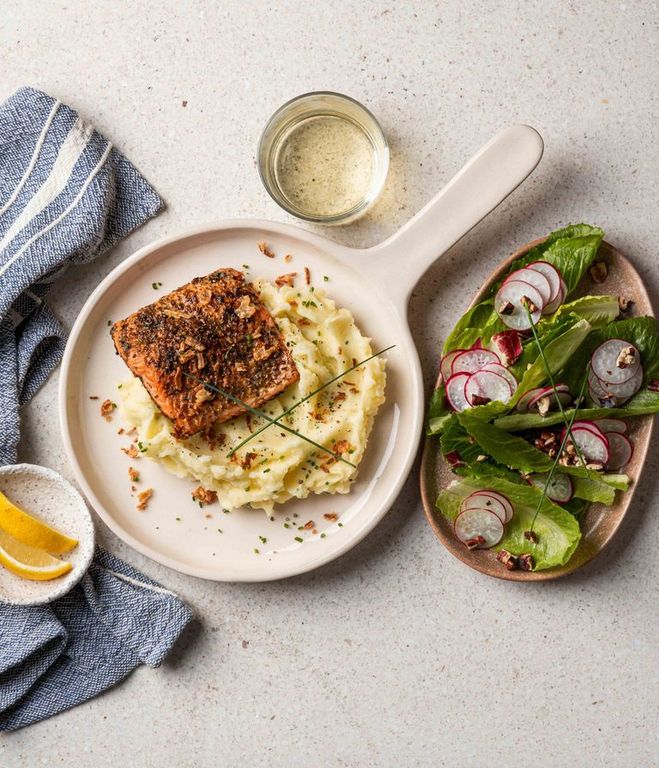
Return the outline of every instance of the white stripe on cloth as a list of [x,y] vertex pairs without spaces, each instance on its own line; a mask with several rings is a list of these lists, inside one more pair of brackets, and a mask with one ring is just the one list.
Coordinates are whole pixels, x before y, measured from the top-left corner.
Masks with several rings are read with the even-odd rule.
[[109,141],[107,146],[99,161],[70,205],[55,219],[46,227],[31,237],[0,269],[0,278],[12,264],[17,261],[24,252],[38,239],[46,234],[69,214],[76,206],[80,201],[87,190],[89,186],[103,166],[113,146]]
[[5,235],[0,242],[0,253],[23,228],[28,225],[30,221],[42,211],[62,192],[70,178],[73,169],[80,156],[86,147],[93,132],[93,126],[82,119],[78,118],[62,144],[49,175],[39,189],[7,231]]
[[60,101],[55,101],[47,120],[43,127],[36,144],[30,161],[23,176],[9,198],[0,209],[0,215],[4,213],[14,201],[27,181],[37,161],[48,130],[58,110],[61,103]]

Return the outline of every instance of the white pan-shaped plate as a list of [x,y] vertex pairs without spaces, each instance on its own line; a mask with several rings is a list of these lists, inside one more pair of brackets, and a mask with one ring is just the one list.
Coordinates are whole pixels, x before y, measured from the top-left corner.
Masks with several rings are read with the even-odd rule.
[[[117,535],[139,551],[168,566],[188,574],[223,581],[265,581],[303,573],[328,562],[349,550],[379,522],[395,499],[412,465],[421,436],[424,402],[420,363],[406,320],[408,295],[425,269],[515,189],[537,165],[544,149],[541,138],[533,128],[519,125],[505,130],[493,138],[421,212],[393,237],[377,247],[361,250],[347,248],[292,226],[257,220],[229,221],[183,233],[144,247],[114,270],[90,296],[75,324],[63,360],[60,393],[62,435],[79,483],[98,514]],[[117,432],[122,423],[117,415],[108,423],[99,416],[100,401],[114,394],[116,385],[130,374],[116,354],[108,332],[108,323],[124,317],[157,298],[151,284],[160,282],[167,291],[221,267],[242,268],[248,263],[250,277],[272,278],[307,265],[315,284],[322,286],[337,303],[351,310],[362,333],[373,338],[373,349],[396,345],[387,355],[386,403],[378,414],[356,482],[348,495],[318,496],[285,504],[270,522],[263,512],[248,510],[223,514],[216,504],[201,510],[190,501],[193,483],[171,476],[152,461],[140,460],[141,486],[156,489],[146,512],[136,512],[127,473],[131,460],[120,451],[129,441]],[[285,516],[302,524],[313,519],[318,534],[283,527]],[[256,245],[265,240],[278,258],[265,258]],[[324,519],[325,512],[338,514],[336,522]],[[284,263],[283,254],[292,254],[294,262]]]

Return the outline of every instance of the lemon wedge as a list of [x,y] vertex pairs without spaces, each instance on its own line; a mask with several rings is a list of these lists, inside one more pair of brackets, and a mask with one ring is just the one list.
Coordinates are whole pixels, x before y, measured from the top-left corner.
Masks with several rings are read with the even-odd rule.
[[72,569],[71,563],[63,561],[36,547],[23,543],[4,531],[0,529],[0,563],[13,573],[26,579],[38,581],[52,580],[63,575]]
[[32,516],[15,505],[0,491],[0,528],[15,539],[27,545],[41,549],[54,554],[63,554],[70,551],[78,545],[78,541],[67,536]]

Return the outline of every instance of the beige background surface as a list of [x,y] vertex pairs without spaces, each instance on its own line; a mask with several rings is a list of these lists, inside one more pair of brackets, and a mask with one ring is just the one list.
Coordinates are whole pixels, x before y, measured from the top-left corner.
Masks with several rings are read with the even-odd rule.
[[[392,145],[392,168],[385,196],[367,220],[329,234],[349,244],[372,244],[396,230],[498,129],[512,122],[530,122],[546,138],[546,157],[530,180],[428,273],[416,292],[409,311],[428,383],[434,379],[438,344],[492,267],[514,247],[572,220],[602,225],[609,240],[630,256],[657,298],[657,5],[653,2],[318,2],[49,2],[5,0],[0,6],[0,99],[26,83],[42,88],[83,112],[134,161],[168,201],[169,210],[97,263],[70,273],[53,295],[53,307],[69,326],[92,289],[111,268],[142,244],[183,227],[223,217],[246,216],[286,219],[262,189],[253,163],[259,131],[273,110],[289,97],[313,89],[341,90],[365,102],[381,120]],[[98,524],[105,545],[185,597],[198,612],[199,622],[160,671],[141,669],[119,688],[75,710],[0,740],[2,768],[32,765],[111,766],[500,766],[650,766],[657,761],[657,459],[652,457],[623,530],[610,550],[579,574],[561,582],[527,587],[489,580],[455,562],[436,541],[422,516],[415,471],[389,516],[370,537],[345,558],[309,576],[263,586],[206,583],[168,571],[131,551]],[[48,464],[71,477],[58,433],[55,375],[25,412],[21,459]]]

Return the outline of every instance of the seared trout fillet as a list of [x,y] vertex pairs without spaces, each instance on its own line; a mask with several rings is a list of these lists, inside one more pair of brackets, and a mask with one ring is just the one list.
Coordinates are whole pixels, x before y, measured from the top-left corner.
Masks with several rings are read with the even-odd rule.
[[253,407],[258,407],[276,396],[299,379],[299,373],[275,322],[241,272],[226,267],[204,277],[199,277],[113,325],[111,334],[117,351],[134,375],[139,378],[160,410],[173,422],[176,437],[184,438],[211,427],[214,423],[227,421],[245,412],[243,407],[212,391],[191,376],[221,388]]

